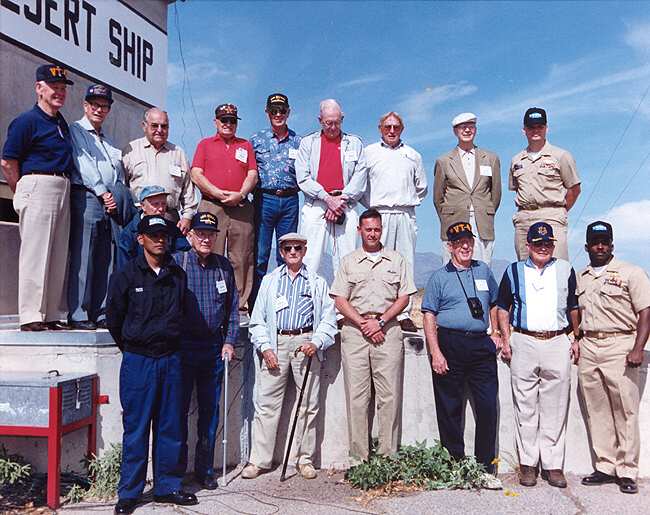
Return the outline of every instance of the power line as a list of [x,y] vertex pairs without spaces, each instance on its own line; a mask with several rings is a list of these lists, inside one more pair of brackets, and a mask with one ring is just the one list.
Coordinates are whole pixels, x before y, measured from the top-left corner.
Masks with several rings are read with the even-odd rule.
[[645,156],[638,168],[630,178],[622,190],[610,206],[608,210],[610,210],[615,207],[617,203],[632,183],[635,178],[639,173],[642,169],[650,157],[650,150]]

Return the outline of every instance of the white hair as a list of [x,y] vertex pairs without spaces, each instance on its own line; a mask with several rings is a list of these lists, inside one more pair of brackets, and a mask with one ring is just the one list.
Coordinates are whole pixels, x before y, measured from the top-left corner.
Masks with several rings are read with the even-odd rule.
[[144,122],[148,122],[148,118],[150,114],[159,113],[164,114],[169,120],[168,114],[167,112],[157,107],[153,107],[144,111],[143,118]]
[[336,110],[343,115],[342,109],[336,100],[332,99],[326,99],[320,102],[319,111],[319,116],[321,116],[325,110]]

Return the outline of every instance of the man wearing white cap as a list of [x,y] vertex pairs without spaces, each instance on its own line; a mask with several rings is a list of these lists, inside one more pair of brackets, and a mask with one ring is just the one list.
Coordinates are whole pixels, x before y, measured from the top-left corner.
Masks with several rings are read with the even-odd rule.
[[490,265],[492,257],[495,237],[494,230],[494,218],[501,199],[500,161],[495,153],[474,146],[477,117],[474,113],[461,113],[452,120],[453,131],[458,140],[457,147],[436,160],[434,171],[434,204],[440,220],[443,258],[444,262],[449,261],[450,256],[446,243],[445,228],[456,222],[468,222],[477,229],[478,236],[474,241],[474,258]]

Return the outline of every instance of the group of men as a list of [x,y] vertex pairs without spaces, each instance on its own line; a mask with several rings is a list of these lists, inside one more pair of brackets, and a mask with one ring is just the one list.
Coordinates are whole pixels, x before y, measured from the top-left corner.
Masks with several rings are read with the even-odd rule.
[[[217,488],[213,465],[224,360],[233,359],[241,319],[250,313],[250,338],[259,359],[250,461],[241,474],[250,479],[271,468],[284,395],[290,380],[304,389],[293,461],[303,478],[317,477],[314,462],[321,362],[340,331],[351,464],[369,459],[369,404],[374,386],[381,455],[398,451],[403,360],[402,330],[417,330],[410,318],[417,227],[415,209],[427,195],[427,181],[420,154],[401,140],[405,121],[392,111],[379,118],[380,141],[364,148],[361,138],[342,131],[343,113],[335,99],[321,101],[318,120],[321,129],[301,138],[286,125],[291,109],[286,95],[274,92],[265,103],[270,126],[247,140],[237,137],[238,109],[234,104],[220,104],[215,111],[216,135],[200,140],[190,164],[183,150],[168,141],[169,119],[164,110],[148,109],[142,123],[144,135],[119,151],[101,130],[113,103],[111,88],[97,83],[86,90],[83,117],[69,128],[60,113],[70,81],[61,66],[42,65],[36,71],[37,105],[11,122],[2,155],[2,170],[14,196],[20,231],[19,308],[22,331],[107,328],[123,353],[119,382],[124,424],[123,456],[117,513],[132,513],[144,489],[150,428],[153,424],[154,497],[157,501],[186,505],[197,503],[196,496],[182,491],[181,480],[187,465],[187,421],[192,391],[196,387],[199,417],[194,469],[196,479],[204,488]],[[440,219],[445,265],[431,275],[422,303],[441,441],[454,458],[463,458],[462,409],[465,383],[475,400],[477,425],[475,455],[488,471],[494,471],[497,428],[497,354],[510,361],[521,484],[534,486],[540,461],[543,477],[556,487],[567,486],[562,470],[570,377],[570,354],[578,362],[596,460],[596,472],[582,481],[587,485],[618,481],[622,492],[635,493],[639,447],[637,370],[650,329],[649,281],[640,268],[612,259],[613,229],[604,221],[588,226],[586,248],[592,264],[579,275],[568,264],[567,214],[581,191],[572,155],[546,141],[547,115],[542,108],[529,108],[523,121],[528,146],[511,160],[508,186],[516,192],[515,247],[518,256],[498,285],[489,267],[495,240],[494,217],[501,201],[500,158],[475,145],[477,116],[463,112],[451,121],[458,146],[435,161],[434,204]],[[323,277],[323,257],[331,256],[335,277],[331,286]],[[274,241],[279,267],[266,273]],[[305,197],[300,211],[298,191]]]

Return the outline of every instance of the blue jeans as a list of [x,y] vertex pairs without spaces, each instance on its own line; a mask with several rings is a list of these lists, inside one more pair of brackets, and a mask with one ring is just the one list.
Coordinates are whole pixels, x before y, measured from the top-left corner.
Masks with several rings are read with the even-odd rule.
[[197,440],[195,449],[194,468],[195,477],[200,480],[214,475],[214,459],[217,429],[219,422],[219,405],[224,369],[224,365],[221,359],[221,346],[215,345],[199,350],[195,347],[190,350],[181,350],[181,356],[183,375],[183,422],[185,426],[182,462],[186,468],[188,452],[187,439],[188,434],[187,425],[193,388],[196,384],[198,412],[197,431]]
[[144,490],[148,461],[149,436],[150,428],[153,435],[152,456],[154,484],[154,495],[166,495],[180,490],[183,471],[181,457],[183,429],[181,363],[179,353],[156,358],[128,352],[123,352],[120,374],[120,400],[123,412],[123,451],[118,491],[119,499],[138,499]]
[[255,198],[255,216],[257,243],[256,250],[256,264],[253,291],[251,295],[253,303],[259,289],[262,279],[267,272],[273,240],[274,230],[276,241],[276,261],[278,265],[284,263],[279,251],[278,239],[285,234],[297,231],[299,212],[299,201],[298,194],[288,197],[280,197],[270,194],[257,192]]

